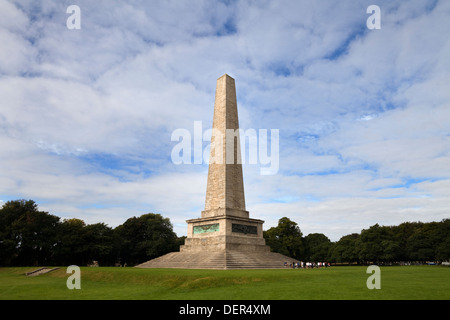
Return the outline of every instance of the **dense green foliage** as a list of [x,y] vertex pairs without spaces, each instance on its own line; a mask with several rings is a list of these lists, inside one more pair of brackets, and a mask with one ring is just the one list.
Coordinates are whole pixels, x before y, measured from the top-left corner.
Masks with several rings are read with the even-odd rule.
[[389,263],[401,261],[446,261],[450,259],[450,219],[445,219],[440,222],[431,222],[427,223],[417,222],[406,222],[396,226],[381,226],[376,224],[367,229],[362,230],[360,234],[355,233],[343,236],[338,242],[331,242],[324,234],[314,233],[302,238],[302,233],[295,222],[284,217],[279,220],[278,226],[270,229],[263,233],[267,244],[271,246],[272,250],[304,261],[322,261],[342,263],[347,262],[366,263]]
[[304,253],[304,247],[302,238],[302,234],[297,224],[286,217],[280,219],[277,227],[273,227],[263,233],[266,240],[266,244],[271,247],[273,251],[295,258],[301,257]]
[[148,213],[138,217],[131,217],[123,224],[113,229],[103,223],[87,225],[81,219],[68,219],[61,221],[59,217],[38,210],[36,203],[31,200],[18,200],[6,202],[0,210],[0,265],[6,266],[35,265],[85,265],[97,260],[100,265],[113,265],[117,263],[132,265],[151,259],[174,250],[178,245],[178,240],[169,219],[163,217],[159,214]]
[[[101,265],[111,265],[120,264],[134,265],[178,249],[185,237],[177,238],[169,219],[157,214],[150,213],[130,218],[114,229],[103,223],[86,225],[81,219],[66,219],[61,222],[59,217],[38,210],[37,204],[32,200],[7,201],[0,209],[0,266],[50,265],[86,265],[96,260]],[[338,242],[331,242],[324,234],[316,233],[304,236],[297,224],[285,216],[279,220],[278,225],[264,232],[264,238],[272,250],[303,261],[322,261],[342,263],[387,263],[399,261],[446,261],[450,259],[450,219],[445,219],[440,222],[406,222],[396,226],[380,226],[376,224],[358,234],[345,235]]]

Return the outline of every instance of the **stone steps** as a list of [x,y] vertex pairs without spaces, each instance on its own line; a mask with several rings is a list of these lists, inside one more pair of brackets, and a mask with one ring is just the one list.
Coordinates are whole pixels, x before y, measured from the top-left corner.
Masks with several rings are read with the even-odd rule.
[[224,252],[214,253],[216,252],[173,252],[165,255],[138,265],[135,267],[146,268],[187,268],[204,269],[202,268],[211,269],[223,269],[226,259]]
[[60,268],[58,267],[52,268],[42,267],[41,268],[34,270],[30,272],[25,273],[25,275],[30,276],[36,276],[47,273],[52,271],[57,270]]
[[141,268],[175,268],[198,269],[262,269],[285,268],[284,263],[286,262],[288,265],[293,262],[299,262],[296,260],[277,253],[269,252],[246,252],[231,250],[224,250],[219,252],[209,251],[193,251],[173,252],[135,266]]

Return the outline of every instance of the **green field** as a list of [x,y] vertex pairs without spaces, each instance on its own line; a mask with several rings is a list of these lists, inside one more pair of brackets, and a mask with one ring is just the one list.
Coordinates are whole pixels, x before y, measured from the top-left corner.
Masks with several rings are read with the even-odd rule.
[[35,269],[30,267],[10,268],[0,268],[0,300],[10,299],[14,300],[55,299],[69,300],[78,299],[96,299],[109,300],[120,299],[177,300],[273,300],[324,299],[353,299],[362,300],[381,299],[385,300],[396,299],[408,300],[413,299],[450,299],[450,268],[437,266],[407,266],[381,267],[381,289],[368,290],[365,282],[370,275],[366,273],[367,267],[351,266],[320,269],[242,270],[196,270],[174,269],[149,269],[102,267],[97,268],[81,267],[81,290],[69,290],[66,285],[68,275],[65,267],[47,274],[31,277],[24,276],[25,272]]

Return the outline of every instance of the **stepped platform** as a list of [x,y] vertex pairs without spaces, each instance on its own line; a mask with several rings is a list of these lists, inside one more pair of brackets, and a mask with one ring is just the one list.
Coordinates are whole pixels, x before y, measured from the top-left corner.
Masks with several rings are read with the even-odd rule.
[[134,266],[138,268],[172,268],[195,269],[216,269],[220,270],[231,269],[281,269],[286,268],[285,261],[288,266],[299,261],[278,253],[270,252],[245,252],[233,250],[223,250],[219,251],[190,251],[172,252],[162,256]]

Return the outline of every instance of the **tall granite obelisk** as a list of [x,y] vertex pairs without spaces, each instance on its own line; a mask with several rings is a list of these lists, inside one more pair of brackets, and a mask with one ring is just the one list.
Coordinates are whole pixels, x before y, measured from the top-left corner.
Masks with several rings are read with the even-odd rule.
[[244,185],[239,142],[239,126],[235,84],[235,80],[226,74],[217,80],[214,110],[209,169],[208,174],[205,208],[200,219],[188,220],[188,236],[181,250],[211,250],[230,249],[266,251],[271,249],[265,245],[262,232],[263,220],[250,219],[245,207]]
[[217,79],[213,123],[205,205],[205,209],[201,213],[201,218],[187,220],[188,228],[184,246],[180,246],[180,252],[173,252],[152,260],[143,263],[137,266],[144,268],[196,268],[219,269],[254,268],[283,268],[285,262],[299,262],[296,260],[270,251],[270,247],[265,245],[262,226],[264,221],[250,218],[245,206],[244,186],[239,141],[239,126],[235,82],[233,78],[226,74]]
[[217,80],[213,122],[213,133],[211,139],[211,151],[206,194],[205,209],[202,213],[202,218],[224,215],[233,215],[248,218],[249,214],[245,209],[245,200],[242,167],[241,160],[239,140],[239,127],[236,97],[235,80],[226,74]]

